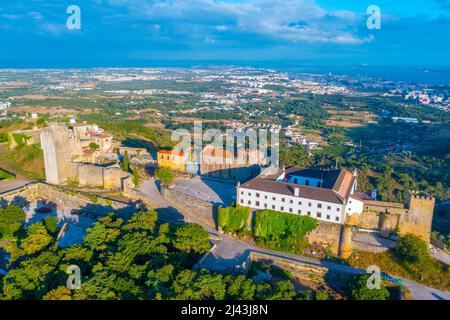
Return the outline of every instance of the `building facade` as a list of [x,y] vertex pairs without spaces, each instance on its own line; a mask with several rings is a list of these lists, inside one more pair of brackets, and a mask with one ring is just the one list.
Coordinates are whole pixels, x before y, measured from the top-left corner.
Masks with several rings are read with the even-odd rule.
[[346,216],[354,214],[360,215],[363,210],[363,202],[353,194],[356,190],[356,173],[352,173],[344,169],[331,171],[327,171],[308,169],[302,169],[293,167],[286,170],[282,169],[270,175],[263,174],[237,187],[237,201],[239,205],[246,206],[256,210],[268,209],[288,213],[309,216],[318,220],[333,223],[344,224]]
[[160,150],[157,154],[157,158],[158,166],[161,167],[166,167],[171,169],[175,171],[184,172],[186,172],[186,167],[187,157],[185,153],[186,152],[181,151],[177,152],[172,150]]

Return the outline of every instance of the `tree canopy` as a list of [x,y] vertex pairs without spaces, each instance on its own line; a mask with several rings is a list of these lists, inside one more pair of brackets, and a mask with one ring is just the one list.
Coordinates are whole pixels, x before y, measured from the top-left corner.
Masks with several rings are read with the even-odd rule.
[[25,212],[19,207],[14,205],[10,205],[4,209],[0,207],[0,233],[3,239],[11,239],[14,237],[14,233],[20,229],[22,221],[24,221],[26,216]]

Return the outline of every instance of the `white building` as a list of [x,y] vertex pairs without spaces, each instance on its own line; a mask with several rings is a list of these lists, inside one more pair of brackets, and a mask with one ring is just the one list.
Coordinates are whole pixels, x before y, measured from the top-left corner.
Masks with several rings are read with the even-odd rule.
[[11,102],[1,102],[0,100],[0,110],[2,110],[7,109],[11,107]]
[[361,214],[363,210],[363,202],[355,193],[357,187],[356,178],[356,171],[352,173],[345,169],[328,171],[292,167],[286,170],[280,169],[275,172],[265,173],[237,187],[237,203],[242,206],[246,206],[256,210],[268,209],[288,213],[303,215],[329,222],[343,224],[347,216],[354,214]]

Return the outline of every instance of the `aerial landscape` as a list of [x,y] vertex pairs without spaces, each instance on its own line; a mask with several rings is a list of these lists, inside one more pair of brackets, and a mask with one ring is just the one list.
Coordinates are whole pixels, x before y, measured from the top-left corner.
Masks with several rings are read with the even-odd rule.
[[[363,63],[364,49],[349,49],[343,38],[360,47],[377,35],[389,42],[388,28],[396,29],[397,19],[411,19],[418,11],[400,14],[396,5],[385,4],[389,12],[381,30],[358,31],[352,41],[346,31],[318,31],[315,27],[339,22],[353,12],[362,12],[362,29],[366,28],[367,6],[335,8],[326,1],[288,1],[288,7],[326,10],[336,18],[301,17],[294,27],[286,24],[285,37],[269,47],[282,56],[276,61],[269,56],[252,59],[249,49],[270,50],[258,47],[267,34],[239,40],[245,60],[235,57],[238,44],[230,44],[232,35],[216,37],[214,41],[225,43],[186,45],[195,41],[168,22],[201,9],[218,20],[215,32],[227,32],[226,19],[250,19],[249,6],[269,5],[273,1],[124,1],[82,1],[69,10],[66,4],[52,8],[42,3],[24,13],[21,0],[16,5],[2,4],[0,38],[11,43],[11,52],[0,53],[0,300],[168,300],[172,301],[257,300],[256,304],[233,305],[230,310],[196,308],[190,304],[178,305],[177,315],[263,315],[271,313],[264,300],[450,300],[450,87],[449,44],[443,44],[437,55],[433,35],[428,47],[419,54],[378,58],[371,50],[385,51],[385,44],[367,51],[367,63]],[[104,53],[112,35],[89,25],[101,18],[92,16],[103,12],[98,3],[106,5],[104,27],[128,16],[138,25],[143,20],[161,24],[141,40],[161,37],[154,50],[169,53],[167,58],[144,58],[149,49],[137,43],[141,35],[119,30],[110,54]],[[324,36],[317,48],[337,51],[340,58],[318,54],[326,60],[314,60],[309,54],[295,60],[285,43],[298,36],[293,43],[305,41],[308,53],[314,51],[310,38]],[[445,28],[450,23],[449,2],[433,0],[434,6],[426,7],[430,20],[417,20],[430,29],[439,18]],[[62,16],[62,30],[46,25],[50,35],[30,30],[47,16],[55,21]],[[15,43],[11,36],[23,14],[31,19],[17,33],[17,39],[29,37],[36,47]],[[70,32],[75,32],[78,58],[64,52]],[[137,57],[123,60],[121,48],[128,45],[140,53]],[[159,5],[160,11],[147,15],[133,7],[123,7],[128,2],[147,10]],[[391,46],[407,52],[403,41]],[[212,22],[198,17],[197,27]],[[172,43],[168,34],[159,34],[166,27],[171,29]],[[77,12],[81,9],[83,21],[77,26]],[[179,13],[172,18],[168,5]]]

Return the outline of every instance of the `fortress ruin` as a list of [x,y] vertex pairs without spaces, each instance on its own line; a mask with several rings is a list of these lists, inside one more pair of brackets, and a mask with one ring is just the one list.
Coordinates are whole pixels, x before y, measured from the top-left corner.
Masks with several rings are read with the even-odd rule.
[[104,133],[97,125],[81,124],[75,124],[69,127],[63,124],[53,123],[41,130],[40,138],[43,151],[46,177],[46,182],[56,185],[61,185],[71,182],[76,182],[81,187],[91,187],[125,191],[133,188],[132,175],[120,169],[117,164],[111,165],[104,165],[99,162],[100,156],[113,153],[114,148],[112,135]]

